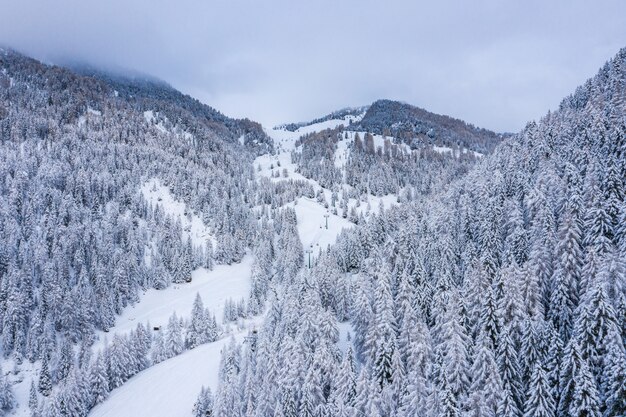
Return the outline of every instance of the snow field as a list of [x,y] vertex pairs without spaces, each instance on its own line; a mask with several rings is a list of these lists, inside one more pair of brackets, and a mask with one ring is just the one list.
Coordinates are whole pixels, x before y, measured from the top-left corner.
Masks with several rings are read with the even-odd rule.
[[[192,415],[192,408],[202,387],[210,387],[214,394],[217,390],[219,366],[222,348],[230,342],[231,337],[227,336],[215,342],[202,345],[153,366],[137,374],[121,387],[112,391],[108,399],[93,409],[89,415],[93,417],[137,417],[142,416],[183,417]],[[233,336],[237,342],[241,342],[248,330],[239,330]]]
[[139,302],[133,306],[126,307],[121,315],[117,317],[115,326],[110,329],[108,333],[98,332],[99,341],[94,344],[94,349],[101,348],[105,339],[116,333],[126,334],[135,329],[138,323],[150,323],[151,328],[158,326],[166,326],[171,315],[176,312],[179,317],[190,318],[195,295],[199,293],[205,307],[210,309],[216,316],[218,324],[222,322],[223,307],[226,300],[231,299],[236,301],[249,295],[252,255],[246,255],[240,263],[231,265],[216,265],[212,271],[200,267],[192,272],[192,281],[189,283],[173,284],[162,290],[150,289],[144,292]]

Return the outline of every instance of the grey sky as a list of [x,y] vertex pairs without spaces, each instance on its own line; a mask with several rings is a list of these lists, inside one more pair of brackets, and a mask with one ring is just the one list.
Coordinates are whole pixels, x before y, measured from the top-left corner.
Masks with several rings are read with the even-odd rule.
[[230,116],[253,118],[267,125],[310,119],[343,107],[367,104],[378,98],[397,99],[499,131],[518,131],[528,120],[539,118],[593,74],[626,43],[626,0],[529,0],[417,1],[319,0],[314,2],[271,0],[172,1],[150,0],[0,0],[0,42],[47,61],[56,61],[61,57],[88,61],[98,65],[122,66],[154,75]]

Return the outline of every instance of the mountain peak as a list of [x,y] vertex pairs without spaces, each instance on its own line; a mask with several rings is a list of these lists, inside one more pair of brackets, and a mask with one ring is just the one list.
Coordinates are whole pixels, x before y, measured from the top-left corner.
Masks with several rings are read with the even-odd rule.
[[350,126],[350,130],[361,130],[379,134],[389,135],[397,138],[410,145],[417,141],[433,142],[446,146],[461,146],[482,153],[490,153],[504,136],[483,128],[478,128],[461,120],[448,116],[436,114],[423,109],[403,102],[386,99],[381,99],[372,103],[362,119],[357,123]]

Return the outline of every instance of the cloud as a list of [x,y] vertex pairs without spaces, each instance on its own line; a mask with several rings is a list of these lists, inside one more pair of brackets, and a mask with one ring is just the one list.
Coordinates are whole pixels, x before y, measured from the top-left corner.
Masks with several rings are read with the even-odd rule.
[[270,125],[287,121],[307,120],[342,107],[366,104],[378,98],[397,99],[499,131],[518,131],[528,120],[539,118],[593,74],[608,59],[626,44],[626,3],[618,0],[499,1],[495,0],[422,2],[353,0],[304,2],[279,0],[215,0],[211,1],[113,0],[105,2],[70,0],[0,0],[2,15],[0,41],[48,62],[60,62],[67,59],[88,61],[96,65],[131,68],[156,76],[229,115],[251,118]]

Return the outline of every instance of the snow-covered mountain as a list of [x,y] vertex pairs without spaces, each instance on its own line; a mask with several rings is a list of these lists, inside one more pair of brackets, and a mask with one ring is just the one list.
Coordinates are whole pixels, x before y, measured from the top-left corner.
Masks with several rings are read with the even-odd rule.
[[49,66],[8,50],[0,52],[0,348],[0,414],[57,416],[403,416],[474,415],[618,416],[625,414],[626,266],[625,139],[626,49],[552,113],[513,136],[501,135],[405,104],[383,100],[362,108],[341,110],[307,123],[288,124],[265,130],[253,121],[232,119],[155,79]]
[[[279,416],[437,416],[469,415],[492,416],[620,416],[626,414],[626,274],[626,104],[626,49],[622,50],[582,87],[563,101],[559,109],[498,146],[463,176],[423,197],[381,211],[341,234],[336,243],[311,266],[286,282],[251,344],[231,345],[224,351],[218,391],[214,397],[202,390],[195,410],[211,409],[216,415]],[[331,162],[343,134],[340,128],[301,138],[302,153],[296,160],[307,158],[319,166],[314,176],[331,184],[342,175]],[[360,149],[356,140],[350,157],[364,153],[384,159],[387,152],[373,152],[370,138],[369,152]],[[308,143],[315,149],[304,152]]]
[[[66,407],[63,415],[83,415],[115,388],[147,366],[192,345],[222,337],[222,309],[248,295],[251,258],[247,254],[259,227],[253,205],[255,179],[252,164],[255,156],[272,150],[272,141],[255,122],[231,119],[162,83],[81,74],[62,68],[45,65],[7,49],[0,54],[0,172],[3,179],[0,191],[0,325],[4,368],[18,402],[3,400],[2,409],[16,408],[19,415],[28,415],[30,384],[34,383],[31,406],[38,402],[42,411]],[[173,334],[162,354],[151,350],[153,327],[165,327],[175,310],[186,321],[197,293],[211,304],[209,310],[197,309],[206,325],[200,336],[175,341]],[[242,270],[227,286],[221,278]]]
[[491,153],[500,142],[509,135],[499,134],[483,128],[479,128],[458,119],[443,115],[436,114],[408,104],[389,100],[378,100],[368,107],[363,117],[356,124],[349,126],[353,130],[366,131],[377,134],[384,134],[395,137],[399,140],[414,148],[428,144],[450,147],[463,147],[483,154]]
[[308,122],[288,123],[280,125],[274,128],[274,130],[288,130],[286,131],[294,132],[302,128],[314,126],[314,130],[320,130],[320,124],[326,122],[340,121],[344,124],[349,124],[361,119],[367,110],[369,106],[360,106],[362,107],[346,108],[332,112],[324,116],[312,120]]

